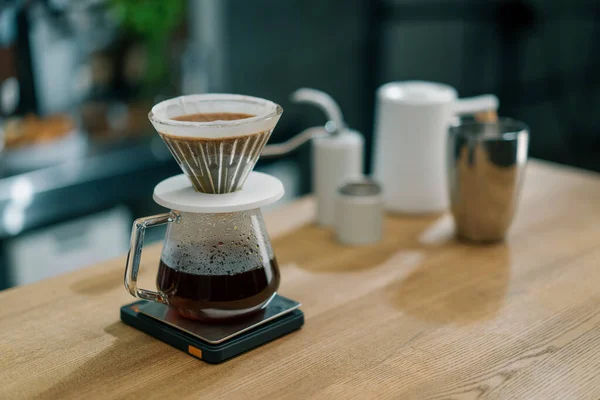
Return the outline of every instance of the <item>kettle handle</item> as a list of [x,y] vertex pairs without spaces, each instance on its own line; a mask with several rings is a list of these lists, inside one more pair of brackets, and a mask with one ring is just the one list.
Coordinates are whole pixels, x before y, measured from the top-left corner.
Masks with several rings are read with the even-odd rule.
[[146,228],[157,226],[172,222],[179,222],[181,216],[177,213],[172,211],[170,212],[136,219],[133,224],[129,251],[127,257],[124,281],[125,286],[132,296],[143,299],[169,304],[165,293],[143,289],[137,287],[137,279],[142,252],[143,245]]
[[473,114],[481,112],[492,111],[497,111],[499,105],[499,101],[496,95],[489,94],[482,95],[466,98],[457,99],[454,105],[453,110],[455,114],[460,115]]

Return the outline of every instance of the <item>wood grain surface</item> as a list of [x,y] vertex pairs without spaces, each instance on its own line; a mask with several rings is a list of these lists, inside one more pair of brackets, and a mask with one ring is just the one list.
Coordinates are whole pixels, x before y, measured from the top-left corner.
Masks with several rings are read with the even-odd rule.
[[[388,216],[382,243],[357,249],[335,244],[331,232],[312,225],[313,203],[307,198],[266,216],[282,271],[281,294],[302,301],[307,323],[301,330],[220,365],[208,365],[119,322],[119,306],[133,300],[123,287],[124,258],[69,274],[0,293],[0,398],[86,399],[107,398],[163,399],[234,398],[309,398],[464,399],[487,398],[518,399],[600,399],[600,180],[597,175],[533,161],[528,168],[523,194],[514,224],[505,244],[473,246],[454,241],[451,220],[447,215],[424,217]],[[140,281],[145,286],[153,285],[160,246],[146,248]]]

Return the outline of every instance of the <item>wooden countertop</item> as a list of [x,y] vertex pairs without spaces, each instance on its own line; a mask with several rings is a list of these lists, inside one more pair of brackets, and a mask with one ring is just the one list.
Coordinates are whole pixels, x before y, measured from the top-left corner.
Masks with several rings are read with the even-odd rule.
[[[483,397],[514,399],[600,399],[600,181],[598,175],[539,162],[530,163],[518,214],[507,243],[489,246],[470,246],[452,240],[450,217],[388,217],[383,241],[375,247],[345,248],[332,241],[331,233],[310,224],[314,204],[307,198],[266,216],[282,271],[281,294],[302,301],[307,321],[303,329],[220,365],[208,365],[119,322],[119,306],[133,301],[122,285],[124,258],[41,282],[0,292],[0,399],[39,397],[53,399],[116,398],[126,397],[146,399],[185,398],[370,398],[469,399]],[[160,250],[159,245],[146,248],[140,280],[143,285],[152,285]]]

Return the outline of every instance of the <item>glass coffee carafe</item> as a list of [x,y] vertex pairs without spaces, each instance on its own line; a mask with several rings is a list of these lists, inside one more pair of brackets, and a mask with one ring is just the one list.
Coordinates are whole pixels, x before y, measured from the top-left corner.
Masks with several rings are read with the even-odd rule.
[[[203,321],[229,319],[251,314],[264,308],[275,295],[280,281],[279,271],[260,208],[279,199],[284,193],[283,185],[277,178],[263,173],[251,172],[243,188],[236,192],[224,194],[211,194],[197,193],[183,174],[164,180],[155,187],[153,199],[159,204],[172,210],[166,213],[138,219],[134,222],[125,274],[125,286],[134,297],[166,304],[177,310],[184,317]],[[139,288],[137,282],[145,232],[147,228],[163,224],[168,224],[160,259],[155,291]]]
[[[132,252],[127,262],[126,285],[131,294],[140,298],[164,303],[178,310],[181,315],[188,318],[202,320],[211,320],[233,318],[252,313],[263,308],[276,293],[280,280],[279,271],[260,210],[256,208],[244,211],[220,213],[196,213],[176,211],[136,220],[132,237]],[[161,255],[156,283],[157,292],[139,288],[136,284],[144,232],[147,227],[163,224],[169,223]]]

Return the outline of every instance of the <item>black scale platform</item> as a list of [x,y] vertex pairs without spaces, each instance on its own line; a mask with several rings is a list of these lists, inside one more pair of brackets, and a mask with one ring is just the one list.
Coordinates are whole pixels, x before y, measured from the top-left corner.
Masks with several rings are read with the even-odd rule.
[[304,324],[304,315],[299,308],[301,304],[277,294],[265,309],[254,315],[239,321],[223,324],[205,324],[183,318],[174,310],[163,304],[143,300],[121,307],[121,320],[125,323],[180,350],[209,363],[219,363],[252,349],[298,329]]

